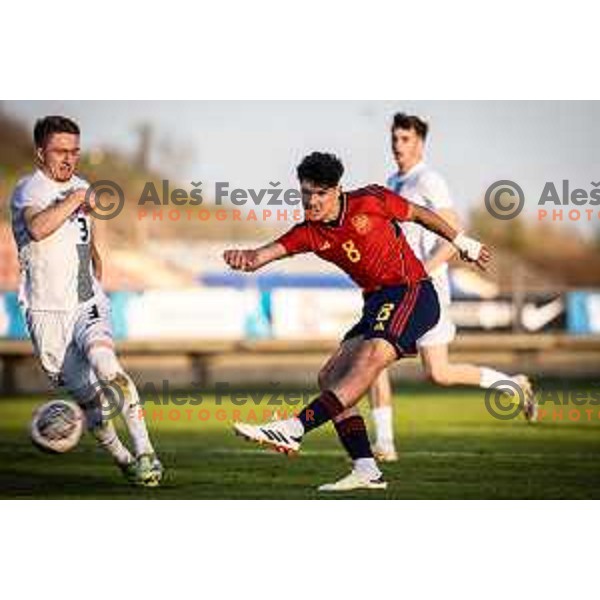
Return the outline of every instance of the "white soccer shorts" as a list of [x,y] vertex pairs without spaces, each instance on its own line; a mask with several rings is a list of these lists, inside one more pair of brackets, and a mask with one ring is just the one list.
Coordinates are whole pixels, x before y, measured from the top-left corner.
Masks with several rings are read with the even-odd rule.
[[87,358],[88,349],[93,342],[100,341],[113,342],[113,335],[110,323],[110,305],[107,297],[103,293],[80,305],[74,312],[26,310],[26,320],[36,355],[40,361],[42,367],[54,385],[63,385],[79,400],[87,400],[78,396],[82,390],[96,383],[97,379]]
[[450,313],[450,290],[446,279],[439,279],[434,277],[432,280],[437,292],[440,305],[440,315],[438,323],[431,329],[424,334],[417,342],[417,347],[424,347],[450,344],[456,338],[456,327],[451,318]]

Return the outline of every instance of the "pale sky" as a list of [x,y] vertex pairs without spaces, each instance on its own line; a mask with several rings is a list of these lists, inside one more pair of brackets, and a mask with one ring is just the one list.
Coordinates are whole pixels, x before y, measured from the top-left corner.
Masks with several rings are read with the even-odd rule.
[[[268,181],[281,181],[284,186],[295,187],[294,168],[303,155],[313,150],[331,150],[341,157],[346,167],[344,183],[347,187],[373,182],[382,182],[394,168],[389,149],[389,123],[393,113],[400,110],[415,113],[427,118],[432,126],[426,160],[446,177],[460,214],[466,214],[470,205],[481,202],[488,184],[500,179],[514,180],[525,190],[527,211],[533,214],[545,182],[554,181],[559,189],[562,179],[571,179],[571,186],[591,191],[591,181],[600,181],[600,102],[541,102],[399,101],[221,101],[132,101],[66,101],[9,101],[2,104],[3,108],[29,125],[43,114],[66,114],[76,119],[82,127],[84,148],[110,146],[129,153],[137,147],[136,127],[142,123],[152,123],[158,144],[168,139],[171,144],[185,149],[185,158],[175,164],[162,165],[167,174],[187,186],[191,180],[207,182],[203,188],[210,189],[216,181],[231,181],[231,187],[268,187]],[[152,165],[160,169],[160,152],[154,152]],[[599,228],[600,218],[596,216],[591,226]]]

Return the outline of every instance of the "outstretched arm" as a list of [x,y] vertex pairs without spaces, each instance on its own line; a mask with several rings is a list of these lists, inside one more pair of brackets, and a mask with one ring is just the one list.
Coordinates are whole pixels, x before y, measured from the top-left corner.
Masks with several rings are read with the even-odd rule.
[[464,233],[458,231],[436,213],[418,205],[408,202],[408,208],[407,221],[413,221],[430,230],[453,244],[459,252],[462,259],[473,262],[481,268],[485,270],[486,266],[490,259],[490,254],[487,248],[475,239],[467,237]]
[[288,253],[285,247],[281,243],[275,242],[255,249],[233,250],[226,250],[223,255],[224,260],[232,269],[250,272],[256,271],[271,262],[285,257]]

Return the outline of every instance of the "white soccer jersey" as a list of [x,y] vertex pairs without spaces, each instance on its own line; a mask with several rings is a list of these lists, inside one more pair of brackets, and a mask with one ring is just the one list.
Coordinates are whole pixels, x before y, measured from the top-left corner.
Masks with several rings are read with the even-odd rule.
[[91,299],[101,288],[93,273],[91,258],[91,218],[80,207],[63,225],[47,238],[37,242],[31,238],[23,214],[27,207],[42,210],[61,200],[76,189],[86,189],[89,184],[75,175],[67,182],[57,182],[47,177],[40,169],[33,174],[19,181],[11,197],[11,205],[13,233],[18,247],[21,272],[20,300],[24,307],[33,310],[64,311],[75,310],[81,303]]
[[[421,161],[408,172],[402,175],[396,173],[388,178],[387,185],[390,189],[414,203],[436,212],[441,209],[454,208],[448,188],[443,178]],[[401,226],[407,240],[416,256],[423,262],[430,258],[433,250],[441,238],[432,232],[418,224],[410,222],[403,222]],[[448,268],[445,263],[431,276],[440,294],[442,302],[449,302],[450,298],[448,275]]]

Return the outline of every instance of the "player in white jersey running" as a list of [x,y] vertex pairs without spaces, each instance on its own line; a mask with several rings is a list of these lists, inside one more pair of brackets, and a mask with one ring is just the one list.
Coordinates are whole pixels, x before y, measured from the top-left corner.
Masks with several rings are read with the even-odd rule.
[[[524,414],[528,421],[535,421],[537,410],[530,382],[525,375],[511,376],[490,368],[469,364],[456,364],[449,361],[448,346],[455,338],[456,328],[449,315],[450,293],[447,262],[455,255],[454,247],[425,229],[410,223],[401,223],[401,227],[414,253],[423,263],[435,286],[440,300],[441,311],[438,323],[421,338],[417,345],[426,376],[433,382],[441,386],[468,385],[488,388],[500,381],[511,381],[523,390],[524,402]],[[387,186],[410,201],[436,212],[454,227],[458,227],[459,221],[444,179],[424,163],[424,149],[429,125],[417,116],[398,113],[394,117],[391,129],[392,152],[399,171],[388,177]],[[395,461],[397,457],[393,436],[393,419],[390,382],[388,372],[384,370],[369,391],[369,396],[376,433],[376,441],[373,449],[376,457],[382,461]],[[506,386],[507,393],[514,391]]]
[[[156,456],[148,435],[135,384],[123,369],[116,355],[110,321],[110,304],[100,285],[102,265],[94,234],[94,223],[89,210],[94,205],[93,193],[85,202],[89,184],[75,174],[80,154],[78,125],[66,117],[50,116],[36,121],[34,136],[38,169],[17,184],[11,199],[13,233],[18,247],[21,275],[20,300],[36,355],[52,383],[66,388],[83,408],[88,428],[103,448],[109,452],[131,483],[146,486],[157,486],[162,478],[162,466]],[[107,413],[121,413],[131,439],[134,454],[122,443]]]

